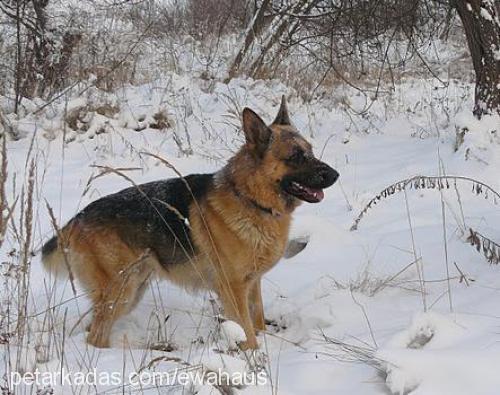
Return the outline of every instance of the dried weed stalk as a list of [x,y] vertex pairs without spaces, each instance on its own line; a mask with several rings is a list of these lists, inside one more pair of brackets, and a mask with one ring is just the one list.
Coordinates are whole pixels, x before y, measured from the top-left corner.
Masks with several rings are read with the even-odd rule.
[[488,185],[472,178],[460,176],[415,176],[411,178],[399,181],[387,187],[374,197],[368,203],[363,209],[355,220],[350,230],[353,231],[358,229],[359,223],[367,212],[380,201],[399,192],[405,191],[409,189],[438,189],[436,190],[450,189],[451,185],[455,185],[459,182],[464,182],[472,185],[472,193],[484,196],[486,200],[491,196],[495,205],[500,204],[500,194]]
[[[440,191],[446,189],[450,189],[451,185],[457,190],[457,183],[462,182],[469,183],[472,187],[472,193],[476,195],[482,195],[486,199],[492,198],[495,205],[500,204],[500,194],[488,185],[482,182],[468,177],[458,176],[414,176],[414,177],[396,182],[387,187],[368,202],[355,220],[350,230],[352,231],[357,230],[360,222],[366,213],[381,200],[393,195],[398,192],[405,191],[408,189],[436,189]],[[474,230],[469,228],[470,233],[466,241],[476,248],[478,252],[482,252],[485,257],[490,264],[500,264],[500,245],[487,237]]]
[[485,257],[490,264],[500,264],[500,245],[483,235],[476,231],[475,232],[472,228],[468,228],[470,233],[467,239],[467,242],[474,246],[478,252],[482,252]]

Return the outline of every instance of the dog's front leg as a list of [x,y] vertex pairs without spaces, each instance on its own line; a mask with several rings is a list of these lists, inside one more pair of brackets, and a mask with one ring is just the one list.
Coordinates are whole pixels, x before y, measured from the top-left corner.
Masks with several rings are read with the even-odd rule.
[[261,279],[259,276],[254,282],[251,287],[250,292],[249,300],[254,328],[257,331],[262,331],[266,330],[261,289]]
[[242,281],[240,282],[234,282],[228,285],[219,288],[219,293],[225,314],[228,318],[234,320],[243,328],[247,340],[239,344],[239,345],[242,350],[251,349],[257,349],[258,345],[250,313],[249,304],[249,296],[251,283],[247,281]]

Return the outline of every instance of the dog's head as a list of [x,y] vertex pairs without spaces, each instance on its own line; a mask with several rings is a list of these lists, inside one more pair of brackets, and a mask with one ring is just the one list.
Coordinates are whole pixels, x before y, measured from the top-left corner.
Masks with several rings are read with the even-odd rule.
[[285,98],[283,95],[280,109],[273,123],[269,126],[252,110],[245,108],[243,112],[243,129],[246,140],[244,150],[251,156],[254,163],[254,172],[260,176],[261,184],[266,180],[266,185],[274,190],[289,205],[293,206],[302,201],[313,203],[320,202],[324,196],[323,189],[329,187],[335,183],[339,176],[338,172],[314,156],[310,143],[304,139],[290,121]]

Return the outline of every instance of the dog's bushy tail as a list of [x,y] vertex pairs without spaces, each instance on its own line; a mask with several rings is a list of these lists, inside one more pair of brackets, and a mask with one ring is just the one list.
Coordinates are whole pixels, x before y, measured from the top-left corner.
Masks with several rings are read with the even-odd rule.
[[42,262],[46,270],[58,277],[64,276],[68,274],[67,266],[64,261],[65,259],[64,253],[60,244],[57,236],[53,236],[50,240],[45,243],[42,248]]

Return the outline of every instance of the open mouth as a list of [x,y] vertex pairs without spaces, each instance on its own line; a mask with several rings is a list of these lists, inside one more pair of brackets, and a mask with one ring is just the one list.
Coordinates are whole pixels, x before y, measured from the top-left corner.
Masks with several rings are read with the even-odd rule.
[[316,203],[322,201],[324,197],[324,193],[322,189],[308,187],[293,180],[286,189],[286,192],[301,200],[311,203]]

